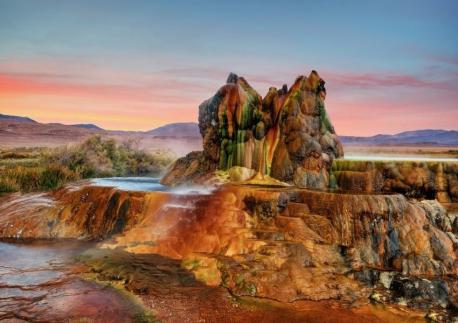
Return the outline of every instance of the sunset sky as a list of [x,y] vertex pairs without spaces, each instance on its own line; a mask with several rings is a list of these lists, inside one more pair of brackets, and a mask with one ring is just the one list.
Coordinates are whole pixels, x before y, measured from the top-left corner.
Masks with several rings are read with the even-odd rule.
[[245,77],[263,97],[270,86],[290,85],[297,76],[316,69],[326,82],[328,92],[326,107],[338,133],[348,135],[369,135],[427,128],[458,129],[458,1],[216,1],[170,1],[36,0],[0,0],[0,113],[27,116],[41,122],[94,123],[106,129],[147,130],[172,122],[197,121],[198,104],[213,95],[224,82],[230,71]]

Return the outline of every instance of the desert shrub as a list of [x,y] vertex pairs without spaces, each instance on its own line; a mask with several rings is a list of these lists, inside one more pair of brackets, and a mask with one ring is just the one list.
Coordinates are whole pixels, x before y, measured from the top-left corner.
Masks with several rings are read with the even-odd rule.
[[0,193],[20,191],[27,192],[58,188],[69,181],[79,179],[79,175],[60,165],[50,165],[43,167],[31,167],[15,166],[2,169],[0,177]]
[[58,188],[68,182],[85,178],[119,176],[155,176],[161,173],[173,160],[171,155],[163,151],[150,154],[135,147],[135,142],[118,143],[112,139],[104,139],[99,136],[94,136],[89,138],[81,144],[54,149],[37,149],[33,151],[16,149],[11,153],[2,151],[0,157],[0,193],[20,191],[24,192],[46,190]]
[[12,178],[0,178],[0,193],[4,192],[5,193],[16,192],[20,190],[20,188],[16,181]]
[[79,175],[66,167],[61,165],[50,165],[43,170],[39,179],[38,185],[40,189],[54,189],[59,187],[68,182],[73,181],[79,179]]
[[3,174],[2,178],[8,179],[17,183],[19,190],[24,191],[33,191],[39,189],[39,181],[43,167],[34,167],[14,166],[6,168]]
[[5,152],[0,154],[0,158],[5,159],[20,159],[29,158],[30,156],[30,154],[20,152],[12,151],[8,151],[10,152]]
[[79,146],[66,147],[55,152],[50,158],[51,161],[56,162],[67,167],[71,170],[79,174],[83,178],[117,176],[148,175],[157,175],[165,169],[172,161],[172,157],[164,152],[157,153],[152,155],[133,147],[133,143],[129,142],[118,144],[114,139],[104,139],[99,136],[92,136]]

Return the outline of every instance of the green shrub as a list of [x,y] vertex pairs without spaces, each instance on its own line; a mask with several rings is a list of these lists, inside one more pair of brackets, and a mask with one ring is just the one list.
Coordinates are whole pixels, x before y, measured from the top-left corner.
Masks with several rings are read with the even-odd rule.
[[52,161],[65,166],[77,173],[83,178],[100,177],[121,176],[144,175],[157,175],[163,171],[173,160],[171,156],[163,152],[159,152],[152,155],[138,149],[133,148],[134,143],[130,142],[119,144],[113,139],[104,139],[99,136],[92,136],[79,146],[67,147],[58,150],[51,154],[50,159]]
[[[58,188],[68,182],[84,178],[120,176],[158,176],[173,160],[172,156],[162,151],[149,154],[141,150],[134,148],[135,142],[129,142],[118,144],[114,139],[104,139],[99,136],[94,136],[89,138],[84,142],[78,145],[64,147],[51,150],[39,149],[32,151],[15,149],[13,153],[1,152],[7,159],[0,158],[0,193],[19,191],[27,192],[53,189]],[[24,164],[23,160],[32,160]]]
[[66,167],[61,165],[51,165],[41,173],[38,184],[41,189],[53,189],[57,188],[70,181],[79,179],[79,176],[74,172],[73,172]]

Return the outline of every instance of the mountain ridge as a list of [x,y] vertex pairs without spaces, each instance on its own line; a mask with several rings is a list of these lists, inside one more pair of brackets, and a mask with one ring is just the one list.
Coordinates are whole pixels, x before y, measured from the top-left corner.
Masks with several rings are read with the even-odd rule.
[[23,122],[34,123],[38,123],[38,122],[30,118],[21,116],[10,115],[2,114],[0,112],[0,121],[10,121]]
[[434,129],[422,129],[418,130],[414,130],[406,131],[391,135],[387,134],[379,134],[372,136],[339,136],[344,144],[361,145],[399,145],[403,144],[408,145],[425,145],[427,144],[432,145],[445,146],[449,145],[454,146],[458,146],[458,131],[454,130]]
[[196,137],[200,138],[201,136],[199,131],[198,124],[194,122],[184,122],[180,123],[172,123],[161,126],[145,132],[155,136],[176,136],[176,131],[180,131],[181,137]]
[[[344,144],[349,145],[361,146],[368,145],[378,146],[385,145],[391,146],[410,145],[456,146],[458,146],[458,130],[432,129],[420,129],[405,131],[394,134],[378,134],[371,136],[357,136],[343,135],[339,136]],[[50,123],[47,125],[58,125],[64,127],[71,127],[91,131],[123,134],[136,133],[156,137],[191,138],[201,138],[197,122],[179,122],[177,123],[171,123],[145,131],[106,130],[94,124],[86,123],[67,125],[59,123]],[[10,121],[37,125],[46,125],[27,117],[11,115],[0,114],[0,121]]]
[[73,124],[69,126],[71,126],[79,128],[89,129],[96,130],[106,130],[100,127],[95,124],[88,123],[84,123],[82,124]]

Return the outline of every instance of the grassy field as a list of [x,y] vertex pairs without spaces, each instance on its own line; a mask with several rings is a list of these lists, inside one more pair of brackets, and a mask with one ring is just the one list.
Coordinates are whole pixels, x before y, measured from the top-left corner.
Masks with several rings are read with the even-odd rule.
[[14,148],[0,149],[0,193],[14,192],[19,191],[25,192],[55,189],[69,182],[86,178],[120,176],[159,176],[173,160],[173,156],[163,151],[157,151],[148,153],[135,147],[134,143],[130,142],[118,143],[112,139],[104,139],[99,136],[94,136],[79,144],[55,148]]

